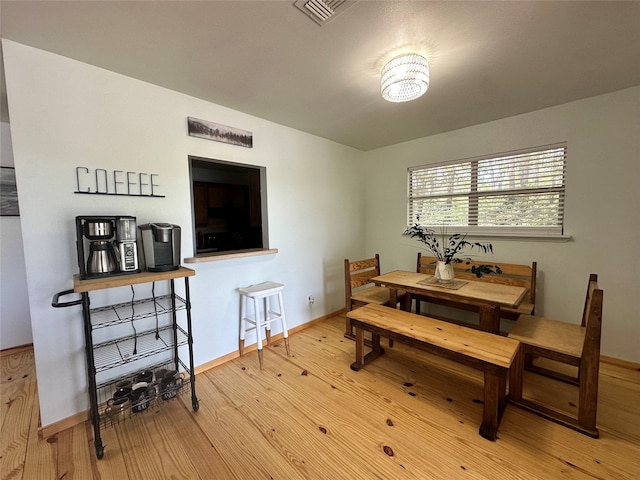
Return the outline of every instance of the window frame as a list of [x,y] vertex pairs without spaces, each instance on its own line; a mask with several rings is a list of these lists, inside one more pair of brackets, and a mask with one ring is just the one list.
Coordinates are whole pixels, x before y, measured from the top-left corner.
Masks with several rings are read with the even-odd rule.
[[[417,224],[437,231],[444,228],[448,230],[462,230],[467,234],[475,236],[549,237],[554,238],[567,238],[564,232],[565,222],[567,151],[567,141],[553,144],[468,158],[409,167],[407,174],[407,225],[411,226]],[[499,204],[495,205],[492,214],[490,197],[501,197],[517,200],[530,195],[529,201],[539,198],[548,201],[553,208],[548,216],[556,216],[557,224],[540,226],[511,224],[507,225],[478,225],[480,216],[487,213],[495,216],[499,209]],[[546,186],[487,189],[478,190],[479,176],[483,172],[482,163],[486,172],[492,168],[511,174],[517,179],[521,174],[519,168],[525,170],[534,182],[553,182],[557,184]],[[425,205],[429,200],[446,200],[447,206],[434,207],[440,210],[441,225],[427,224],[431,219],[425,221],[419,221],[420,210],[424,211]],[[420,179],[424,180],[425,176],[441,174],[453,171],[442,167],[459,167],[462,174],[451,173],[453,180],[439,184],[448,190],[436,189],[418,185]],[[539,169],[546,173],[532,174],[536,162],[546,167],[547,158],[550,163],[556,162],[552,176],[547,170]],[[455,198],[463,205],[457,207],[457,221],[446,218],[447,212],[452,218],[456,210],[450,206]],[[533,214],[543,212],[544,206],[537,212],[532,209],[527,212]],[[480,205],[481,199],[485,200],[485,210]],[[506,169],[500,170],[500,165],[507,165]],[[466,217],[466,222],[460,221],[461,217]],[[527,202],[520,200],[520,207]],[[458,183],[459,178],[464,178],[463,182]]]

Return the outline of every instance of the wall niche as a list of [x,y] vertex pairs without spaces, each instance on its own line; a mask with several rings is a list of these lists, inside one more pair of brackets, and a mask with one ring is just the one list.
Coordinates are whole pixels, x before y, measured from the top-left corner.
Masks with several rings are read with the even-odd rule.
[[195,253],[199,254],[268,248],[266,221],[266,168],[198,157],[189,157],[191,179]]

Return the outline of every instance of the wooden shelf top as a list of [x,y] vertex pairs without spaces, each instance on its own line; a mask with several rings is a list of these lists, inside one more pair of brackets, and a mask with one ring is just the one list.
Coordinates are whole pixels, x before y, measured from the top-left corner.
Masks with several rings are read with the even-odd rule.
[[195,275],[195,270],[181,266],[179,269],[165,272],[154,272],[144,271],[140,273],[111,276],[81,280],[78,274],[74,275],[74,292],[79,293],[111,288],[172,279],[188,277]]

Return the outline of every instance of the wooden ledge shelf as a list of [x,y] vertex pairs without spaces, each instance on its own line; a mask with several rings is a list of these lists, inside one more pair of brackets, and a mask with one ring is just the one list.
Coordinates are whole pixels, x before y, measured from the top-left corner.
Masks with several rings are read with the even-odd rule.
[[184,263],[200,263],[225,260],[255,256],[275,254],[278,253],[278,249],[247,249],[243,250],[238,250],[218,252],[213,252],[195,255],[197,256],[184,259]]
[[195,271],[185,267],[181,266],[177,269],[168,271],[158,272],[142,271],[138,273],[100,277],[81,280],[78,274],[73,275],[74,287],[74,292],[79,293],[118,287],[158,281],[175,279],[187,277],[195,275]]

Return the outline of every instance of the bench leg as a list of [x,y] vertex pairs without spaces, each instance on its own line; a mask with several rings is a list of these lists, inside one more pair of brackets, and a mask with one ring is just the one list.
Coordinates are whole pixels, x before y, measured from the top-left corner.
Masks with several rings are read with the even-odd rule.
[[364,338],[364,330],[356,325],[355,328],[356,361],[351,364],[350,368],[355,371],[360,370],[365,365],[384,353],[384,349],[380,346],[380,335],[378,334],[372,333],[372,351],[365,355],[364,350],[365,343]]
[[482,437],[492,441],[496,439],[498,428],[506,403],[505,395],[506,391],[506,379],[507,369],[502,372],[498,373],[484,371],[484,390],[483,417],[479,432]]
[[521,344],[510,368],[509,381],[509,399],[515,402],[521,401],[523,397],[523,378],[526,361],[525,347]]
[[380,344],[380,335],[378,334],[372,333],[372,352],[370,353],[375,353],[376,355],[375,354],[376,357],[383,353],[383,350]]
[[355,330],[355,340],[356,354],[356,358],[355,362],[351,365],[351,369],[355,371],[359,370],[364,364],[364,332],[362,328],[356,327]]
[[579,375],[580,382],[579,387],[578,424],[588,432],[587,434],[598,438],[599,434],[596,424],[598,395],[598,368],[597,359],[594,359],[590,356],[582,357]]

